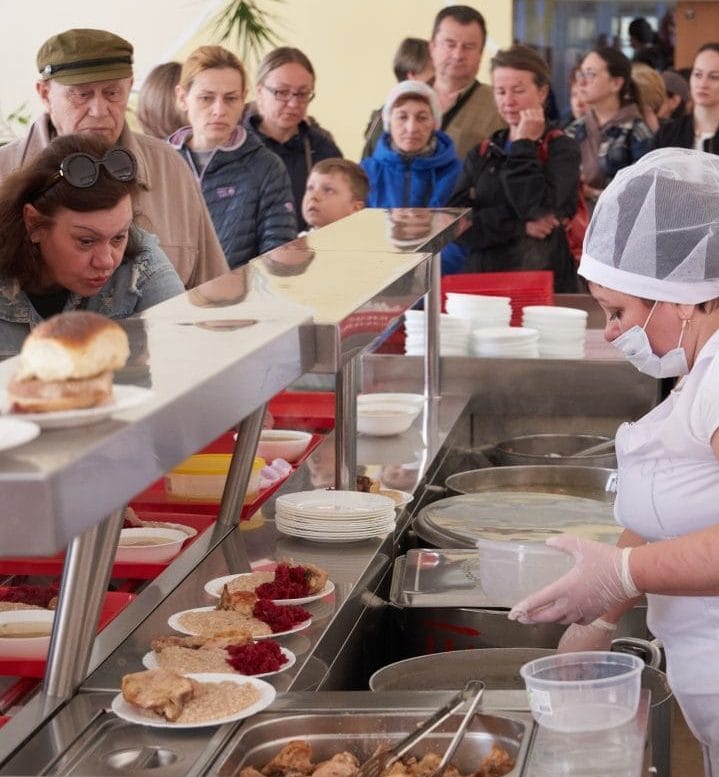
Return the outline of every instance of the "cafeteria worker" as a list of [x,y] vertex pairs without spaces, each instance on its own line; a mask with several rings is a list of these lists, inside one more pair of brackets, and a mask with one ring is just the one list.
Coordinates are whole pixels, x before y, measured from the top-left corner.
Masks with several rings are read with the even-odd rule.
[[572,624],[560,642],[559,651],[608,649],[617,620],[643,593],[647,596],[649,629],[665,646],[668,680],[693,733],[703,746],[706,777],[719,777],[719,673],[716,669],[719,639],[719,157],[695,150],[670,148],[654,151],[620,172],[601,195],[586,236],[579,272],[606,315],[605,335],[637,369],[656,378],[676,377],[678,381],[668,397],[639,421],[622,424],[615,435],[619,475],[614,517],[625,528],[616,547],[566,534],[547,541],[575,558],[575,565],[566,575],[515,605],[508,616],[523,623],[558,622]]

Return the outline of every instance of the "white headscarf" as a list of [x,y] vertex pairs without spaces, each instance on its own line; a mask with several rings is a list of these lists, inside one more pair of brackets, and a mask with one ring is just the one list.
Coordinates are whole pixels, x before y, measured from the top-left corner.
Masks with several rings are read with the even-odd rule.
[[667,148],[650,152],[632,165],[621,170],[600,196],[585,237],[582,257],[578,272],[586,279],[616,291],[654,300],[694,304],[719,297],[719,156],[698,151],[675,148]]

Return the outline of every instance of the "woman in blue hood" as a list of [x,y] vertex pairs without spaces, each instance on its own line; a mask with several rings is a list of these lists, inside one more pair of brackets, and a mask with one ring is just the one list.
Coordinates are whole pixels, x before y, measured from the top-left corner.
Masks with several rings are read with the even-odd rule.
[[450,137],[439,129],[442,114],[434,91],[427,84],[417,81],[402,81],[391,89],[383,110],[383,123],[385,131],[371,156],[362,161],[361,165],[369,177],[370,191],[367,200],[367,207],[442,207],[446,205],[461,170],[461,165]]

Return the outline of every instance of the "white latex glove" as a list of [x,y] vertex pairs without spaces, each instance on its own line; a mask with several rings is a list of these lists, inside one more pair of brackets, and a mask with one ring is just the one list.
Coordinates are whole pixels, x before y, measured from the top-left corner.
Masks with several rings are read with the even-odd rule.
[[605,624],[600,620],[586,625],[572,624],[566,629],[559,642],[557,650],[560,653],[583,651],[609,650],[617,627],[612,624]]
[[524,623],[542,623],[551,622],[587,624],[615,606],[639,595],[629,572],[629,556],[632,548],[619,548],[595,541],[585,540],[570,533],[548,539],[547,544],[560,549],[575,557],[575,566],[558,580],[524,599],[511,609],[508,618]]

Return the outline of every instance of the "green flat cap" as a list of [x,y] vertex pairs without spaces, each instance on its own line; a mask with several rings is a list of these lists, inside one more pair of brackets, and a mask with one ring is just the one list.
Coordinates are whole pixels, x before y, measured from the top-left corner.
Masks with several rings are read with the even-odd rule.
[[43,80],[53,79],[62,84],[71,85],[132,77],[133,47],[128,41],[108,31],[92,29],[70,29],[48,39],[40,48],[37,55],[37,65],[40,76]]

